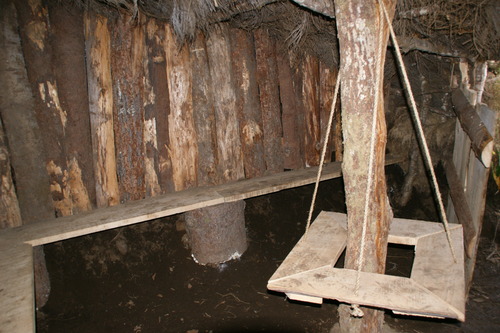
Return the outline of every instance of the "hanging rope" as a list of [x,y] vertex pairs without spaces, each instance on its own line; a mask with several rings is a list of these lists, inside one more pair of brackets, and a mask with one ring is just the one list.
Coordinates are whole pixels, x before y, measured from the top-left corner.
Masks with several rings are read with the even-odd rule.
[[410,101],[410,108],[417,126],[418,134],[417,136],[424,152],[425,160],[431,176],[433,185],[439,208],[440,213],[444,226],[448,243],[455,263],[457,262],[455,252],[452,243],[447,219],[441,195],[434,170],[431,157],[424,133],[417,109],[414,97],[412,92],[410,83],[407,75],[406,70],[395,35],[388,13],[382,1],[378,0],[379,4],[382,9],[389,28],[391,37],[396,54],[398,65],[403,78],[404,85]]
[[333,100],[328,122],[321,154],[319,166],[316,179],[313,195],[309,212],[305,232],[305,236],[309,229],[311,222],[314,207],[320,180],[323,168],[324,158],[325,160],[326,151],[328,143],[330,136],[331,129],[333,122],[333,118],[340,84],[341,72],[339,72],[337,76]]

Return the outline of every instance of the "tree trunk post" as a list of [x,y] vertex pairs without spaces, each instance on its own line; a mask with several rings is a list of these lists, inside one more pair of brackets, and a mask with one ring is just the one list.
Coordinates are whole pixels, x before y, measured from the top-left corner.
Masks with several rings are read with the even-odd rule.
[[[342,108],[342,119],[344,139],[343,175],[345,186],[348,221],[348,232],[345,268],[357,270],[360,263],[359,256],[362,245],[361,239],[365,209],[365,189],[367,188],[373,113],[378,112],[375,137],[372,193],[370,194],[369,213],[367,221],[364,254],[361,271],[384,274],[389,226],[392,215],[387,196],[384,169],[386,137],[386,128],[383,103],[383,67],[389,30],[381,11],[376,1],[352,0],[354,1],[337,0],[335,3],[341,62]],[[384,312],[371,308],[361,307],[365,315],[361,318],[352,317],[348,305],[340,305],[339,310],[341,332],[381,332]],[[389,13],[394,13],[396,1],[389,0],[384,2]],[[377,60],[378,47],[382,47],[381,59]],[[374,101],[376,88],[380,92],[378,101]],[[379,85],[375,86],[377,70],[380,76]],[[382,40],[379,40],[379,30],[382,23]]]

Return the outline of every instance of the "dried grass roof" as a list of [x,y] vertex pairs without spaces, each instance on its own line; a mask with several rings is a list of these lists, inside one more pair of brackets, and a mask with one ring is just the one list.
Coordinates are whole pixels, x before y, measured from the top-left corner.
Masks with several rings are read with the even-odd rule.
[[[286,41],[289,48],[304,49],[320,54],[332,53],[332,47],[336,48],[336,33],[334,20],[301,7],[288,0],[72,0],[84,6],[92,8],[110,15],[122,11],[135,15],[140,11],[144,14],[171,22],[180,41],[192,39],[197,29],[208,29],[215,23],[229,21],[234,25],[245,29],[266,28],[276,36]],[[449,56],[462,56],[473,60],[478,59],[500,60],[500,1],[496,0],[399,0],[393,24],[405,50],[418,49],[422,51]]]

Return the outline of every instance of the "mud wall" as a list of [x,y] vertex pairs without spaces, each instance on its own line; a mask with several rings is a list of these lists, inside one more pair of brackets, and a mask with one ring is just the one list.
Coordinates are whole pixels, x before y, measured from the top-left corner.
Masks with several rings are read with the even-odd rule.
[[[194,187],[224,183],[318,164],[337,71],[309,55],[296,60],[279,41],[273,40],[266,30],[245,31],[223,24],[204,34],[200,32],[191,44],[179,45],[170,26],[164,22],[140,15],[133,17],[123,14],[107,17],[53,0],[23,0],[2,3],[2,20],[10,23],[1,33],[8,34],[18,47],[10,50],[28,80],[15,83],[25,90],[25,113],[34,119],[29,129],[38,145],[36,159],[28,151],[13,150],[21,134],[9,120],[18,110],[19,94],[4,94],[0,110],[5,138],[0,141],[0,150],[4,151],[2,162],[2,185],[12,198],[9,205],[18,200],[22,218],[29,216],[33,201],[48,202],[45,206],[57,217]],[[338,123],[330,139],[328,154],[341,158],[341,132]],[[0,204],[0,220],[9,220],[15,210]],[[43,193],[34,198],[22,193]],[[26,170],[29,161],[36,164]],[[18,186],[30,187],[23,192]],[[0,79],[8,84],[3,73]]]

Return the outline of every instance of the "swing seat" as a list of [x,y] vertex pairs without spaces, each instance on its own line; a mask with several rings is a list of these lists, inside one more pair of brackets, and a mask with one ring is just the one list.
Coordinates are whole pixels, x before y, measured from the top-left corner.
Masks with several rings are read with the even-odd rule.
[[388,239],[389,243],[415,246],[415,256],[410,278],[371,273],[360,272],[359,294],[355,294],[357,270],[333,268],[346,246],[347,232],[347,215],[322,211],[311,226],[308,233],[301,238],[268,282],[268,289],[284,293],[292,300],[321,304],[324,298],[346,303],[389,309],[398,314],[440,318],[452,318],[463,322],[465,318],[465,286],[462,226],[457,224],[448,225],[457,261],[454,262],[443,226],[439,223],[404,219],[393,219]]

